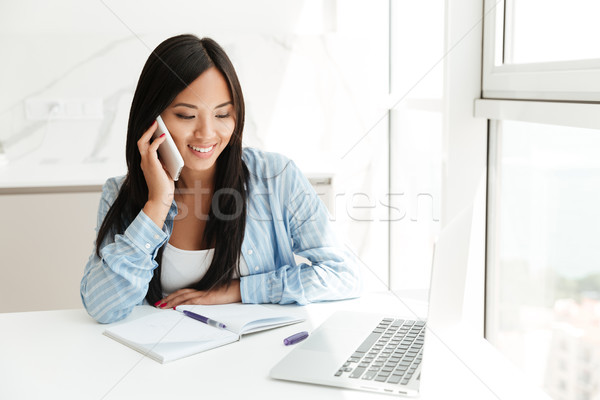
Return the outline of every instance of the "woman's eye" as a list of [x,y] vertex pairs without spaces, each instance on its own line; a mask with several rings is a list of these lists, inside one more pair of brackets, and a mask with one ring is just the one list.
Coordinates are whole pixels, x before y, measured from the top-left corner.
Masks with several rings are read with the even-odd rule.
[[177,117],[183,119],[192,119],[195,117],[193,116],[184,115],[180,114],[176,114]]
[[215,116],[218,118],[227,118],[231,115],[228,113],[224,114],[219,114]]

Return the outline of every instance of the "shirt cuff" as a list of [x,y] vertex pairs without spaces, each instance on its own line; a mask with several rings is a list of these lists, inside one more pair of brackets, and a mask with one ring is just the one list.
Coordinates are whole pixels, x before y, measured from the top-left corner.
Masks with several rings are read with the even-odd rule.
[[167,234],[162,230],[141,210],[137,216],[125,231],[124,234],[134,245],[147,254],[154,256],[159,248],[163,245],[167,238]]
[[268,303],[280,303],[283,295],[283,285],[280,277],[276,271],[267,273],[244,276],[240,278],[240,290],[243,303],[261,304]]

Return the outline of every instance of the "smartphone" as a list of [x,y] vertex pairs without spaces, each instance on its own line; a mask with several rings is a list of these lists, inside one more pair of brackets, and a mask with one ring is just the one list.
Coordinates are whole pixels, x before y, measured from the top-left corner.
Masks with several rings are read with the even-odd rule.
[[184,165],[184,161],[175,144],[165,124],[160,115],[156,118],[158,126],[153,136],[154,140],[159,137],[164,133],[166,136],[166,140],[159,146],[158,151],[159,157],[168,173],[174,181],[178,180],[182,169]]

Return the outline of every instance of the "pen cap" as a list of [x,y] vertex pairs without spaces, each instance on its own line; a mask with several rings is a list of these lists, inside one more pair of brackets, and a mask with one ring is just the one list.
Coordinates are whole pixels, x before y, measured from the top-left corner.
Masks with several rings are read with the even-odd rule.
[[289,337],[284,339],[283,341],[285,346],[295,344],[307,338],[308,337],[308,333],[307,331],[304,331],[297,333]]

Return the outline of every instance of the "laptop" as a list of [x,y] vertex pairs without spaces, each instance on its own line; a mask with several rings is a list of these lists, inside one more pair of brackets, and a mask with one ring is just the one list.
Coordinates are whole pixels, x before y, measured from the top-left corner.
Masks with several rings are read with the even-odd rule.
[[[270,377],[277,379],[412,397],[419,394],[422,364],[427,362],[425,344],[426,329],[440,328],[461,317],[455,311],[462,309],[464,283],[469,256],[470,236],[472,220],[472,207],[468,207],[442,231],[434,247],[434,252],[427,319],[422,321],[414,315],[394,316],[352,311],[338,311],[331,316],[304,341],[297,345],[270,371]],[[458,265],[464,268],[451,268],[447,265]]]

